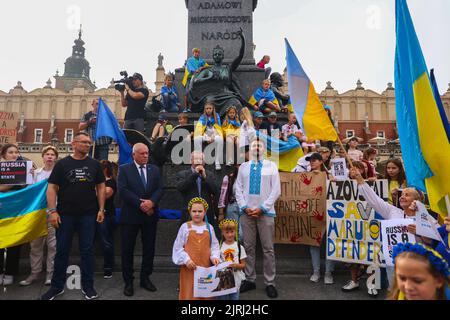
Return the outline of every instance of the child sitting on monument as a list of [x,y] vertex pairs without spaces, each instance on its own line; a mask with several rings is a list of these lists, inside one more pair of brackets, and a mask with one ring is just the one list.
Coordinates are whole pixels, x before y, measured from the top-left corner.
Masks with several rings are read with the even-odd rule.
[[270,80],[267,79],[262,82],[262,84],[254,93],[250,99],[249,102],[253,107],[255,111],[259,111],[263,113],[263,114],[267,114],[271,112],[280,112],[282,111],[279,105],[274,93],[270,88]]
[[237,116],[237,107],[232,106],[227,109],[224,121],[222,125],[222,129],[226,140],[226,150],[227,166],[231,166],[234,162],[235,146],[238,144],[241,124]]
[[204,109],[204,113],[197,122],[194,133],[194,138],[195,150],[202,151],[203,142],[205,142],[209,145],[211,144],[215,144],[215,166],[217,171],[221,170],[221,165],[223,157],[223,145],[224,143],[223,132],[220,119],[215,110],[215,105],[212,103],[206,103]]
[[220,250],[219,243],[214,233],[214,229],[208,222],[206,217],[206,222],[204,221],[208,207],[206,200],[199,198],[193,198],[188,205],[188,210],[192,220],[183,224],[180,228],[173,247],[172,259],[175,264],[181,267],[180,271],[179,300],[202,300],[194,298],[194,272],[197,267],[209,268],[213,265],[217,266],[220,262]]
[[297,123],[296,115],[294,113],[290,113],[288,119],[288,123],[282,126],[282,139],[287,142],[291,136],[294,136],[300,143],[305,142],[307,140],[303,133],[299,128],[296,123]]
[[158,122],[156,123],[151,136],[150,141],[153,142],[158,138],[165,137],[169,135],[173,130],[174,129],[172,124],[170,124],[165,114],[160,114],[158,120]]

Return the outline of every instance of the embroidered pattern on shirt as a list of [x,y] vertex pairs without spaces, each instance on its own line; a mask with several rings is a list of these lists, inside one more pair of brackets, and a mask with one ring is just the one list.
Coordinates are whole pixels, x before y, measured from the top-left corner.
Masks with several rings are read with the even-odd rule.
[[250,186],[249,194],[252,195],[260,195],[261,191],[261,185],[262,165],[264,164],[260,160],[257,164],[253,163],[251,164],[250,173]]

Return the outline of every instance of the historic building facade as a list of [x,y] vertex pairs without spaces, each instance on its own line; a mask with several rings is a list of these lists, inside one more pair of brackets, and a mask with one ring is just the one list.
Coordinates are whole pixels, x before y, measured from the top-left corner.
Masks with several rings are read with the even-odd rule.
[[[28,92],[19,81],[15,87],[8,92],[0,91],[0,111],[17,112],[20,117],[20,121],[17,140],[23,153],[34,160],[40,160],[40,152],[42,146],[50,143],[58,146],[63,154],[68,153],[73,136],[78,130],[81,116],[90,110],[92,101],[101,97],[121,121],[124,117],[125,110],[120,103],[120,94],[115,90],[112,81],[108,88],[97,89],[95,84],[90,79],[90,66],[85,57],[84,41],[80,32],[72,49],[72,55],[66,60],[64,73],[61,77],[58,72],[54,77],[56,81],[54,87],[50,78],[45,86]],[[332,87],[332,83],[328,82],[326,87],[319,95],[323,104],[331,107],[334,122],[342,140],[354,136],[359,137],[364,144],[376,144],[385,149],[382,153],[393,155],[399,153],[398,142],[398,135],[396,125],[395,92],[391,82],[381,94],[363,87],[359,79],[355,89],[340,93]],[[157,94],[164,83],[165,71],[163,64],[163,57],[160,53],[156,70],[156,94],[150,90],[150,99]],[[450,83],[448,90],[443,94],[442,99],[447,116],[450,120]],[[285,70],[284,75],[286,85],[284,90],[288,91],[287,75]]]

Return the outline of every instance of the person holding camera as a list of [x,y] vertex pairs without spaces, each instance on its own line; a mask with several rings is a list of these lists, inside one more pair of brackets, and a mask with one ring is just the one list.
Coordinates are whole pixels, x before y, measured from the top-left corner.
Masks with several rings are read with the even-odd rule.
[[[132,77],[132,88],[127,84],[125,84],[125,91],[120,91],[121,99],[121,103],[123,107],[128,107],[125,116],[125,123],[124,128],[138,131],[144,134],[145,126],[145,120],[144,122],[145,114],[145,108],[147,100],[149,96],[149,90],[144,87],[142,74],[136,73]],[[126,96],[124,95],[126,90]]]
[[95,139],[98,106],[99,104],[98,99],[94,99],[92,102],[92,106],[93,110],[83,115],[80,122],[79,126],[79,130],[88,133],[92,141],[95,141],[95,145],[96,146],[92,146],[89,152],[89,156],[97,160],[108,160],[109,150],[109,146],[112,142],[112,139],[108,137],[101,137],[96,140]]

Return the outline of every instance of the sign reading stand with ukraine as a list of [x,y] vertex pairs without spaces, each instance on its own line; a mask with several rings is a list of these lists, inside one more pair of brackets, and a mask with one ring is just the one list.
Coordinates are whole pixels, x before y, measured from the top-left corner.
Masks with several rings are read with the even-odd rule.
[[[381,234],[381,217],[368,205],[363,196],[359,194],[358,187],[356,181],[350,180],[345,181],[327,182],[327,206],[328,210],[327,221],[327,259],[342,262],[359,264],[384,266],[385,264],[382,248]],[[376,182],[368,183],[371,187],[383,200],[387,201],[388,193],[388,180],[377,180]]]

